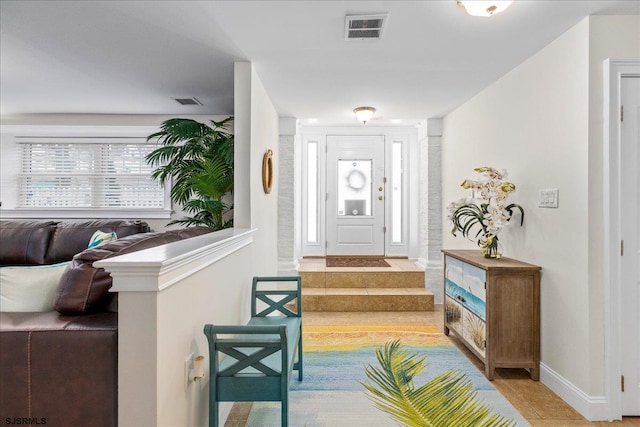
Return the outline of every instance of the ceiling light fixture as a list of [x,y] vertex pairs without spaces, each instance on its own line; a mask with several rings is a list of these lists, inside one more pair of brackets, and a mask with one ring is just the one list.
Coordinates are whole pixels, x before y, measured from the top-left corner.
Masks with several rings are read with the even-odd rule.
[[353,111],[357,119],[363,122],[363,124],[364,124],[372,118],[376,110],[375,108],[369,106],[365,106],[363,107],[359,107],[354,109]]
[[475,16],[491,16],[500,13],[509,7],[514,0],[492,0],[488,1],[478,0],[457,0],[458,5],[463,6],[470,15]]

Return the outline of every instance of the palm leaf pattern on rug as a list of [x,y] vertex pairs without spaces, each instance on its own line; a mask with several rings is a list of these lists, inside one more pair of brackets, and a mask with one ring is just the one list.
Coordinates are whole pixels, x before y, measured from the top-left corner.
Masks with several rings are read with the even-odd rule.
[[515,422],[497,413],[477,397],[470,381],[462,371],[456,370],[446,371],[416,389],[413,379],[426,368],[425,356],[410,353],[402,347],[400,339],[387,343],[377,349],[375,354],[381,367],[365,366],[365,374],[373,384],[361,383],[368,392],[368,396],[378,408],[385,412],[404,425],[414,427],[486,426],[499,427],[515,426]]

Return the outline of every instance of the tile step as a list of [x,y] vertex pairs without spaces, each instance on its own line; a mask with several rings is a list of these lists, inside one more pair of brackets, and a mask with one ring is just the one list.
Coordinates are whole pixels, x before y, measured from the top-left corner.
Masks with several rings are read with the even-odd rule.
[[423,289],[425,285],[425,277],[423,271],[330,271],[318,272],[300,271],[299,273],[302,278],[302,284],[303,288],[410,288]]
[[432,311],[434,307],[434,295],[424,287],[419,289],[415,288],[304,288],[302,292],[303,311],[348,312],[381,311]]

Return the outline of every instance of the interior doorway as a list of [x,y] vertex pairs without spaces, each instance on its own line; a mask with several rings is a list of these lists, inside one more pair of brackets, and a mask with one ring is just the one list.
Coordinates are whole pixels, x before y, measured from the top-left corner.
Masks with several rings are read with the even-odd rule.
[[621,323],[623,327],[623,335],[621,343],[621,372],[624,383],[622,394],[622,415],[635,416],[640,415],[640,225],[640,150],[638,146],[640,142],[640,75],[636,76],[622,76],[620,90],[622,113],[620,128],[621,168],[621,278],[620,282],[621,302]]
[[605,370],[606,379],[605,390],[607,399],[608,419],[620,419],[623,415],[634,416],[640,415],[640,303],[640,179],[638,171],[640,167],[640,132],[638,123],[640,112],[640,60],[615,60],[609,59],[604,62],[604,104],[605,110],[604,149],[605,157],[604,166],[605,258],[604,262],[605,282],[604,294]]

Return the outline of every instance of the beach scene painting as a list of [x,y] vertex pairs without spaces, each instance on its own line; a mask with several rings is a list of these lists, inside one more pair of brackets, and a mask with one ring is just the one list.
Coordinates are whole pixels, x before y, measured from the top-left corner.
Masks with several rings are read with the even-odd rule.
[[477,316],[486,322],[486,292],[485,288],[486,274],[484,270],[450,257],[446,258],[445,282],[446,286],[445,293],[462,304],[466,308],[473,312]]
[[480,355],[484,357],[486,350],[486,291],[485,286],[486,272],[479,268],[447,256],[445,275],[445,312],[447,325],[471,344]]

